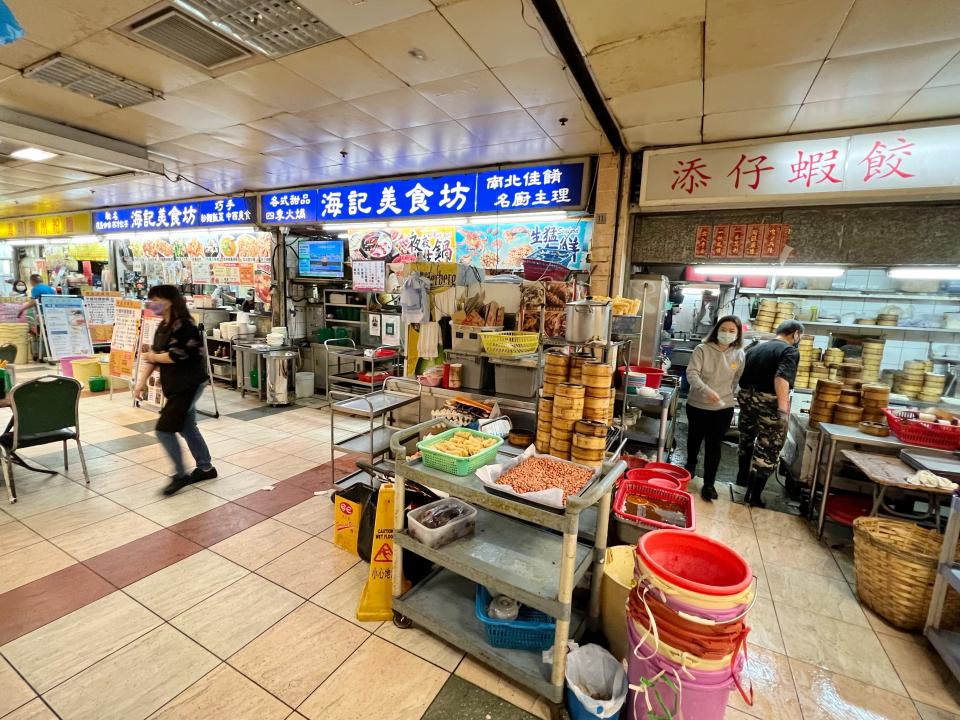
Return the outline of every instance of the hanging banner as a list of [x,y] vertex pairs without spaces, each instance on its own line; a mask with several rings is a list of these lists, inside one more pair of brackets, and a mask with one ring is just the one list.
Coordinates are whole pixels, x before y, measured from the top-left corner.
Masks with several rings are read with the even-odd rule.
[[587,260],[593,228],[592,220],[579,221],[472,224],[456,227],[456,255],[457,263],[490,269],[522,269],[524,258],[536,259],[560,264],[570,269],[588,269]]
[[94,350],[82,297],[67,295],[41,295],[39,301],[46,340],[50,358],[54,360],[74,356],[94,356]]
[[114,312],[115,318],[111,339],[110,356],[110,371],[111,377],[123,379],[131,382],[135,381],[134,372],[139,340],[142,309],[140,300],[117,299]]
[[41,237],[48,238],[75,235],[86,235],[92,232],[91,214],[87,212],[76,212],[0,221],[0,238],[6,239],[13,238],[30,238]]
[[256,299],[269,307],[272,301],[272,288],[273,284],[272,273],[272,266],[268,263],[259,263],[255,265],[254,278],[254,287],[256,295]]
[[255,222],[256,200],[244,197],[193,200],[157,205],[133,207],[112,208],[94,213],[94,229],[98,233],[158,231],[232,225],[248,225]]
[[391,263],[424,262],[455,262],[455,233],[453,227],[442,227],[424,226],[418,227],[387,229],[366,229],[360,228],[350,233],[348,242],[351,260],[378,260]]
[[115,319],[116,302],[121,297],[121,293],[114,291],[91,291],[83,291],[83,300],[89,325],[91,337],[94,343],[107,343],[111,341]]

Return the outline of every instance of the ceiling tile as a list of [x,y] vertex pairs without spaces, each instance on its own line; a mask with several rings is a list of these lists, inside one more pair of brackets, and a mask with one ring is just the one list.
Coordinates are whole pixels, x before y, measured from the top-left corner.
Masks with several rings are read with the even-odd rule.
[[550,158],[563,156],[563,153],[554,141],[549,138],[536,139],[488,145],[478,148],[471,164],[500,164],[513,163]]
[[596,154],[610,152],[611,146],[601,131],[592,132],[582,132],[565,135],[553,136],[553,140],[560,148],[563,153],[568,156]]
[[337,102],[338,98],[277,62],[265,62],[240,71],[221,76],[219,80],[233,89],[267,104],[278,110],[290,112],[298,112]]
[[149,149],[152,158],[162,163],[169,164],[168,159],[179,165],[190,165],[214,161],[218,159],[215,155],[194,148],[190,148],[171,141],[152,145]]
[[[25,30],[27,38],[33,42],[54,50],[60,50],[76,43],[97,31],[101,26],[68,10],[61,8],[52,11],[46,2],[34,0],[5,0],[7,6]],[[1,60],[5,64],[9,64]]]
[[779,66],[760,67],[714,76],[708,75],[705,82],[705,111],[709,113],[730,112],[753,108],[776,107],[802,103],[822,63],[819,59],[810,62]]
[[0,45],[0,64],[17,69],[21,69],[38,61],[54,53],[54,50],[33,42],[25,37],[6,45]]
[[515,110],[484,116],[462,119],[461,124],[484,145],[536,139],[545,137],[545,133],[531,116],[524,110]]
[[427,153],[431,152],[405,135],[396,131],[389,131],[352,138],[351,141],[369,151],[375,156],[383,158],[394,158]]
[[632,150],[639,150],[645,147],[649,147],[673,145],[694,144],[701,142],[700,127],[701,123],[700,118],[693,118],[684,120],[646,125],[623,129],[626,142]]
[[[374,156],[366,149],[351,143],[342,141],[338,143],[322,143],[279,151],[269,154],[296,168],[311,169],[333,165],[351,165],[370,161]],[[346,158],[340,154],[343,150],[347,152]]]
[[789,4],[753,3],[748,11],[727,15],[714,14],[712,3],[708,7],[706,30],[706,76],[711,77],[760,66],[783,65],[822,59],[826,56],[854,0],[800,0]]
[[915,91],[931,80],[936,73],[943,68],[960,49],[960,40],[955,40],[842,57],[831,57],[826,60],[806,99],[807,102],[845,98],[871,92]]
[[432,10],[434,6],[427,0],[364,0],[360,3],[355,0],[298,0],[299,4],[321,19],[344,36],[352,35],[424,12]]
[[478,144],[478,140],[471,135],[465,128],[455,121],[449,121],[436,124],[405,129],[401,131],[405,136],[409,137],[422,146],[433,152],[442,152],[456,150],[469,147]]
[[78,125],[86,130],[139,145],[147,145],[168,140],[188,134],[190,130],[132,108],[110,110],[92,117]]
[[72,56],[121,76],[126,77],[165,93],[171,92],[210,79],[206,75],[168,57],[109,30],[103,30],[64,50],[65,54]]
[[415,90],[446,112],[450,116],[456,119],[516,109],[520,107],[517,102],[490,71],[486,70],[436,81],[416,86]]
[[291,167],[278,158],[262,153],[249,153],[249,154],[238,156],[232,159],[236,162],[246,167],[248,174],[252,172],[260,172],[265,174],[271,178],[276,175],[289,171]]
[[6,79],[20,74],[17,70],[1,65],[0,66],[0,82]]
[[589,57],[589,62],[605,97],[614,97],[628,93],[701,78],[701,25],[692,25],[646,36],[642,38],[593,53]]
[[314,123],[322,129],[340,138],[347,138],[389,130],[388,126],[382,123],[372,116],[347,103],[338,103],[302,113],[296,116],[309,122]]
[[400,129],[442,122],[451,119],[444,112],[411,88],[403,88],[352,100],[351,104],[395,129]]
[[[536,107],[527,108],[527,111],[549,136],[566,135],[583,132],[596,132],[599,126],[589,108],[581,100],[568,100],[568,101]],[[559,122],[561,118],[565,118],[564,124]]]
[[248,123],[250,127],[281,139],[290,144],[296,146],[338,139],[336,136],[321,129],[312,123],[289,113],[282,113],[277,115]]
[[492,68],[515,63],[528,59],[542,57],[557,51],[548,32],[543,28],[538,13],[524,0],[467,0],[446,6],[440,12],[480,57],[486,65]]
[[17,76],[12,76],[0,82],[0,105],[16,110],[41,116],[54,121],[63,122],[70,122],[100,114],[109,109],[111,106],[67,90]]
[[231,124],[244,123],[273,115],[276,110],[244,93],[235,90],[218,80],[209,80],[177,91],[174,95],[215,110],[219,114],[234,120]]
[[960,4],[953,0],[924,0],[909,2],[898,0],[857,0],[847,18],[831,52],[833,56],[848,55],[960,37]]
[[213,131],[209,135],[216,139],[239,147],[249,152],[259,153],[288,148],[292,144],[270,134],[245,125],[237,125]]
[[895,122],[922,120],[960,115],[960,84],[952,86],[944,86],[921,89],[890,119]]
[[[411,85],[436,80],[483,69],[483,63],[438,11],[434,10],[351,36],[351,41],[368,55]],[[423,52],[423,60],[410,54],[417,51]]]
[[684,119],[702,115],[703,90],[701,81],[694,80],[618,96],[609,99],[609,106],[621,127],[631,127]]
[[[61,181],[65,183],[86,180],[92,180],[97,178],[98,174],[84,172],[68,168],[60,167],[49,162],[42,163],[24,161],[7,164],[4,169],[5,179],[12,181],[17,177],[31,177],[41,182]],[[106,174],[114,174],[121,171],[113,165]],[[61,158],[57,157],[55,161],[58,165]]]
[[674,0],[667,2],[660,0],[607,0],[600,2],[593,0],[563,0],[563,5],[579,40],[585,51],[589,53],[601,45],[658,32],[688,24],[698,24],[704,20],[706,0]]
[[150,0],[43,0],[49,5],[57,6],[58,10],[67,10],[99,28],[104,28],[115,24],[122,20],[135,14],[153,4]]
[[339,39],[278,59],[280,63],[341,99],[348,100],[403,87],[403,82],[392,73],[369,57],[346,39]]
[[[216,139],[209,134],[194,134],[178,138],[171,144],[205,154],[213,159],[230,159],[243,150],[236,145]],[[156,150],[157,146],[153,146],[150,150]],[[193,162],[203,162],[201,159]]]
[[549,56],[525,60],[514,64],[492,69],[494,73],[523,107],[540,106],[577,98],[572,79],[569,78],[563,64],[555,58]]
[[708,142],[779,135],[787,133],[799,109],[799,105],[735,111],[705,115],[703,130],[703,141]]
[[184,98],[171,95],[165,99],[154,101],[137,106],[136,110],[180,126],[186,129],[185,135],[191,132],[201,132],[229,126],[236,124],[236,119],[231,119],[206,109],[205,104],[192,102]]
[[960,84],[960,55],[959,55],[938,72],[936,76],[926,85],[929,87],[936,87]]
[[912,96],[911,91],[902,93],[880,94],[803,104],[790,130],[791,133],[885,123]]

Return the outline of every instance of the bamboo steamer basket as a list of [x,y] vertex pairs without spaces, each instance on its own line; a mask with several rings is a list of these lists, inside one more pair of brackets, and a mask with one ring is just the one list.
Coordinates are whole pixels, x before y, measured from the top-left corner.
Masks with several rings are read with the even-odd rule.
[[586,435],[575,433],[573,437],[573,447],[583,450],[591,450],[600,451],[602,460],[602,453],[605,449],[607,440],[606,437],[598,437],[590,435]]
[[861,401],[861,391],[846,387],[841,390],[841,394],[839,402],[844,404],[855,405],[859,405]]
[[577,408],[561,409],[554,408],[553,420],[555,424],[558,421],[575,421],[581,419],[584,415],[584,409],[582,406]]
[[575,432],[582,435],[591,435],[595,437],[599,437],[606,438],[608,433],[608,429],[606,425],[601,423],[585,420],[580,420],[575,425]]
[[926,361],[920,360],[908,360],[903,363],[904,370],[915,370],[926,371],[927,367]]
[[607,407],[601,408],[603,409],[584,410],[582,418],[600,422],[606,422],[609,417],[609,411]]
[[583,385],[576,385],[568,383],[557,383],[554,399],[555,407],[557,402],[558,398],[563,398],[584,399],[585,389]]
[[[907,631],[923,630],[927,616],[938,566],[942,537],[936,530],[920,528],[912,522],[880,517],[859,517],[854,522],[854,556],[857,595],[864,604],[895,627]],[[960,619],[960,595],[948,588],[941,622],[943,627],[955,627]],[[960,561],[960,552],[954,557]]]
[[546,368],[544,372],[544,382],[553,384],[554,386],[563,383],[567,383],[569,377],[566,371],[558,373],[553,371],[549,368]]
[[573,419],[557,418],[555,417],[552,422],[552,426],[551,428],[552,432],[560,432],[571,433],[573,430],[578,419]]
[[604,399],[609,399],[613,394],[612,388],[590,387],[585,387],[585,398]]
[[860,431],[866,434],[879,437],[887,437],[890,433],[889,428],[884,424],[878,422],[868,421],[864,420],[859,423],[858,428]]
[[583,407],[586,397],[575,397],[556,395],[553,402],[553,411],[555,412],[559,409],[567,409],[579,407]]
[[592,460],[586,459],[580,456],[575,452],[572,452],[570,458],[571,461],[581,465],[584,465],[589,467],[598,468],[602,467],[603,461],[602,457],[598,460]]
[[562,367],[565,371],[569,368],[571,357],[563,351],[555,349],[546,351],[545,356],[545,363],[546,367]]
[[861,422],[881,423],[879,424],[885,423],[886,417],[881,410],[865,409],[861,418]]
[[571,442],[574,433],[571,431],[558,430],[555,426],[550,433],[551,445],[555,442]]
[[538,419],[537,428],[537,433],[544,433],[549,434],[553,428],[552,418],[548,418]]
[[861,385],[861,392],[864,400],[875,398],[885,400],[889,398],[890,389],[888,386],[876,383]]
[[921,392],[918,397],[920,401],[932,403],[937,403],[941,401],[942,395],[941,393],[925,393]]
[[550,398],[543,397],[538,400],[538,410],[540,414],[547,414],[552,413],[553,404],[553,400],[554,399]]
[[846,424],[852,422],[855,424],[859,423],[862,417],[863,409],[857,406],[845,404],[838,404],[834,406],[834,412],[833,417],[835,422]]
[[612,385],[612,369],[610,365],[597,361],[585,362],[581,368],[581,378],[584,386],[596,388],[610,388]]
[[543,396],[547,398],[553,398],[555,394],[556,384],[548,381],[544,381],[542,388]]
[[927,387],[943,389],[946,381],[946,376],[941,374],[931,373],[924,373],[924,387]]

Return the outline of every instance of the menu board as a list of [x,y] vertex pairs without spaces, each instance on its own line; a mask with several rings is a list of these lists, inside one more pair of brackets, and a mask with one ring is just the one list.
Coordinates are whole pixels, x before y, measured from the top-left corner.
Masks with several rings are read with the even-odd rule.
[[386,272],[386,265],[383,261],[369,260],[357,260],[352,262],[352,278],[353,290],[361,292],[383,292],[385,288]]
[[110,376],[134,382],[135,361],[139,340],[142,309],[140,300],[117,299],[115,305],[115,318],[111,340],[110,357]]
[[[135,365],[137,374],[139,374],[140,357],[143,353],[151,350],[156,333],[162,321],[162,316],[155,313],[148,308],[144,308],[142,312],[142,319],[140,325],[140,334],[139,343]],[[145,397],[141,404],[153,405],[157,408],[161,407],[163,403],[163,395],[160,383],[160,372],[156,368],[147,380]]]
[[106,343],[111,341],[115,316],[116,301],[121,297],[121,293],[114,291],[84,291],[83,300],[89,325],[91,337],[94,343]]
[[67,295],[41,295],[39,300],[48,350],[50,359],[58,360],[64,357],[79,356],[93,356],[94,350],[82,297]]

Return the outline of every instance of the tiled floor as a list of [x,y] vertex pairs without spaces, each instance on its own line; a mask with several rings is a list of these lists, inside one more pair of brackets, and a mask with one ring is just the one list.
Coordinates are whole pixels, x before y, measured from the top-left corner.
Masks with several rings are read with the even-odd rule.
[[[321,492],[330,488],[331,472],[343,474],[353,465],[349,456],[330,464],[329,414],[308,406],[273,411],[218,389],[221,417],[201,423],[221,475],[168,499],[159,494],[170,468],[153,435],[154,414],[129,407],[129,395],[83,397],[81,427],[92,485],[85,487],[74,450],[64,470],[62,453],[41,447],[24,453],[31,461],[59,471],[54,477],[16,469],[20,499],[15,506],[0,501],[0,716],[3,720],[189,718],[236,720],[253,719],[526,720],[549,717],[549,707],[540,699],[423,631],[356,621],[354,613],[367,567],[332,544],[333,505]],[[773,511],[752,511],[732,503],[726,491],[718,503],[697,505],[699,529],[733,546],[747,557],[759,579],[759,598],[749,619],[753,627],[747,673],[757,696],[751,708],[732,695],[726,718],[734,720],[960,720],[960,688],[921,638],[891,628],[856,601],[850,550],[816,543],[805,521]],[[357,425],[338,419],[336,433],[347,433]],[[23,380],[42,371],[24,368],[17,373]]]

